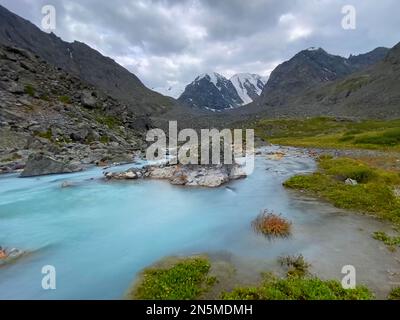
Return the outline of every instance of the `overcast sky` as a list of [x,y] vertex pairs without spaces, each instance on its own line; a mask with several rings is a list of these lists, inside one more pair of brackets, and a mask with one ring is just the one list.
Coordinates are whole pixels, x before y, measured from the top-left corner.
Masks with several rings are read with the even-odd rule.
[[[41,6],[48,4],[54,5],[57,11],[57,26],[55,33],[66,41],[78,40],[86,43],[103,54],[111,57],[134,73],[150,88],[162,88],[190,83],[198,74],[215,71],[229,77],[235,73],[244,72],[256,73],[267,76],[277,64],[288,59],[301,50],[312,46],[321,47],[331,53],[346,56],[366,52],[378,46],[391,47],[400,41],[400,4],[398,0],[249,0],[55,0],[0,0],[2,5],[39,26],[42,19]],[[342,28],[342,7],[349,4],[356,8],[357,17],[355,30],[346,30]]]

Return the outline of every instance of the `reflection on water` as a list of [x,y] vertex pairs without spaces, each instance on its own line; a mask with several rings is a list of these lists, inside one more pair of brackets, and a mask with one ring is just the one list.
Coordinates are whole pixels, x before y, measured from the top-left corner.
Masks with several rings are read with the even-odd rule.
[[[388,226],[368,217],[345,213],[326,204],[283,189],[282,182],[293,174],[315,170],[313,160],[291,148],[283,159],[278,160],[262,155],[257,158],[255,172],[245,180],[236,181],[218,189],[188,188],[173,186],[163,181],[103,182],[101,169],[95,168],[85,172],[36,178],[20,179],[13,175],[0,177],[0,245],[28,250],[33,252],[12,265],[0,268],[0,299],[118,299],[124,294],[138,271],[167,255],[182,255],[207,252],[226,255],[236,267],[244,282],[256,281],[259,271],[276,268],[276,257],[287,254],[302,253],[313,265],[312,272],[322,277],[341,279],[341,266],[351,264],[357,268],[357,279],[359,283],[366,283],[381,296],[390,289],[390,281],[400,280],[389,272],[400,272],[399,264],[383,245],[371,238],[371,232],[378,230],[388,230]],[[293,236],[288,239],[281,239],[270,242],[262,236],[252,233],[251,222],[264,207],[279,213],[293,222]],[[43,265],[55,265],[57,272],[57,291],[44,291],[41,287]],[[72,183],[71,187],[61,189],[61,184],[66,180]]]

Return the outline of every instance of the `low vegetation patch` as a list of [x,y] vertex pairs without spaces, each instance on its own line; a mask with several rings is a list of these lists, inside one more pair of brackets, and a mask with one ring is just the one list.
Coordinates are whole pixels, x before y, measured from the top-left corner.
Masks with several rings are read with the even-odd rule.
[[256,135],[262,139],[277,144],[304,147],[330,148],[345,149],[377,149],[387,151],[400,151],[400,120],[392,120],[388,121],[376,120],[355,121],[322,117],[307,119],[289,119],[267,120],[261,120],[249,125],[254,126]]
[[[320,157],[319,162],[319,171],[313,174],[295,176],[284,182],[284,187],[300,190],[308,191],[327,200],[332,203],[337,207],[347,209],[351,209],[375,215],[381,218],[387,219],[395,223],[400,223],[400,202],[393,191],[396,186],[400,184],[400,177],[398,173],[393,172],[371,167],[361,161],[345,158]],[[345,181],[349,178],[357,181],[358,185],[347,185]]]
[[362,75],[364,76],[355,77],[348,79],[345,80],[339,83],[336,87],[336,91],[337,93],[344,92],[351,92],[356,91],[366,85],[370,82],[370,77],[367,75]]
[[64,95],[59,97],[59,101],[65,104],[71,104],[71,98],[68,96]]
[[377,133],[368,135],[365,135],[354,139],[354,144],[358,145],[362,144],[367,145],[373,145],[389,147],[393,147],[399,145],[400,141],[400,128],[395,128],[393,129],[389,129],[382,132]]
[[257,218],[252,222],[252,226],[255,231],[264,235],[268,237],[288,237],[291,233],[291,223],[285,219],[280,215],[275,214],[266,210],[259,214]]
[[222,293],[222,299],[231,300],[370,300],[374,298],[373,294],[365,287],[359,286],[354,289],[344,289],[339,281],[333,280],[324,281],[313,277],[308,278],[296,277],[289,277],[285,279],[281,279],[269,274],[264,274],[262,284],[257,287],[245,287],[237,288],[231,292]]
[[389,300],[400,300],[400,287],[399,287],[392,289],[388,297]]
[[46,131],[42,132],[37,132],[34,134],[38,137],[44,138],[45,139],[52,140],[52,130],[50,128]]
[[151,267],[144,270],[139,282],[129,295],[130,298],[142,300],[191,300],[199,298],[201,294],[208,290],[217,281],[215,277],[210,277],[209,272],[211,266],[209,260],[205,257],[192,257],[181,259],[178,258],[172,263],[168,261],[165,265]]
[[382,241],[383,243],[391,248],[395,249],[396,247],[400,246],[400,236],[394,237],[388,235],[384,232],[376,232],[373,234],[373,238],[377,240]]
[[104,135],[100,137],[100,141],[101,143],[106,144],[110,142],[110,138],[108,136]]
[[304,259],[303,255],[299,255],[295,256],[290,256],[280,257],[278,260],[281,266],[288,268],[287,272],[287,276],[290,277],[304,277],[308,275],[309,275],[309,269],[311,265]]
[[105,125],[109,128],[111,129],[115,129],[119,127],[121,125],[121,121],[113,116],[103,115],[98,114],[95,118],[98,123]]
[[36,91],[34,87],[33,86],[28,84],[28,85],[25,86],[24,91],[27,94],[32,97],[34,96]]

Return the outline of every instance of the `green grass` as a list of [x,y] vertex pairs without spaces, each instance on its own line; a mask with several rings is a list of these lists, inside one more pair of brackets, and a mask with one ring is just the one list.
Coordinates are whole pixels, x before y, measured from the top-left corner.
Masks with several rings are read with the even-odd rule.
[[100,115],[98,114],[95,118],[98,123],[105,125],[109,128],[111,129],[115,129],[119,127],[121,125],[121,121],[118,119],[114,117],[106,115]]
[[389,300],[400,300],[400,287],[399,287],[392,289],[388,297]]
[[364,76],[354,77],[350,79],[347,79],[339,83],[336,87],[336,93],[345,92],[349,92],[355,91],[366,85],[370,82],[370,77],[367,75],[362,75]]
[[354,289],[344,289],[338,281],[334,280],[325,281],[315,278],[289,277],[285,279],[276,278],[270,274],[266,274],[262,284],[257,287],[245,287],[235,289],[231,292],[222,293],[222,299],[229,300],[370,300],[374,298],[373,294],[365,287],[359,286]]
[[[319,171],[312,174],[295,176],[284,182],[284,186],[288,188],[307,191],[323,198],[340,208],[356,210],[360,212],[372,214],[378,217],[389,220],[395,223],[400,223],[400,200],[394,195],[393,188],[400,184],[400,174],[371,167],[360,161],[346,158],[339,158],[335,159],[328,157],[322,157],[319,161]],[[355,179],[360,183],[354,186],[344,184],[347,178]]]
[[108,136],[104,135],[100,137],[100,141],[101,143],[106,144],[110,142],[110,138]]
[[393,147],[399,145],[400,141],[400,128],[395,128],[393,129],[388,129],[380,133],[377,133],[369,135],[360,136],[359,138],[355,138],[354,140],[354,144],[358,145],[362,144],[367,145],[376,145],[380,146]]
[[35,135],[42,138],[50,140],[52,140],[52,130],[49,128],[47,131],[43,132],[36,132]]
[[68,96],[64,95],[59,97],[59,101],[65,104],[71,104],[71,98]]
[[145,300],[191,300],[196,299],[211,286],[216,282],[216,278],[208,276],[211,266],[209,260],[204,257],[192,257],[190,258],[180,259],[176,262],[166,267],[152,267],[144,270],[140,281],[129,296],[134,299]]
[[400,119],[387,121],[375,120],[368,120],[357,122],[346,120],[338,121],[332,118],[320,117],[308,119],[293,119],[261,120],[252,124],[255,130],[255,134],[262,139],[276,144],[303,147],[331,148],[344,149],[366,149],[390,151],[400,151]]
[[291,256],[279,257],[278,261],[282,267],[284,267],[288,268],[287,272],[287,276],[290,277],[304,277],[308,275],[309,275],[309,269],[311,265],[306,261],[302,255],[297,255],[299,256]]
[[49,102],[50,100],[49,96],[46,94],[41,94],[40,97],[40,99],[45,101]]
[[34,87],[33,86],[28,84],[29,85],[26,85],[24,89],[25,93],[32,97],[34,96],[36,91]]
[[400,246],[400,236],[394,237],[388,235],[384,232],[376,232],[373,234],[373,238],[377,240],[381,241],[388,246],[394,247],[396,246]]

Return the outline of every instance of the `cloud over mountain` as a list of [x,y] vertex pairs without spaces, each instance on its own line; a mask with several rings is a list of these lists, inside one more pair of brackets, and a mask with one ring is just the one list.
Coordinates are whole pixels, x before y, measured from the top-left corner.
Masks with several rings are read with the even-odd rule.
[[[269,74],[276,65],[303,49],[312,46],[320,46],[333,53],[347,56],[351,53],[366,52],[378,46],[392,47],[397,41],[400,24],[395,0],[383,0],[378,3],[371,0],[353,2],[357,12],[357,30],[344,30],[341,26],[342,14],[340,9],[349,2],[345,0],[300,0],[295,2],[287,0],[219,1],[178,0],[102,1],[55,0],[51,2],[57,8],[57,28],[55,33],[68,41],[76,40],[84,42],[108,56],[112,57],[136,74],[150,88],[180,86],[191,81],[195,75],[207,72],[215,71],[229,78],[234,74],[244,72],[257,73],[264,76]],[[42,6],[49,3],[45,0],[0,0],[1,4],[40,26]]]

